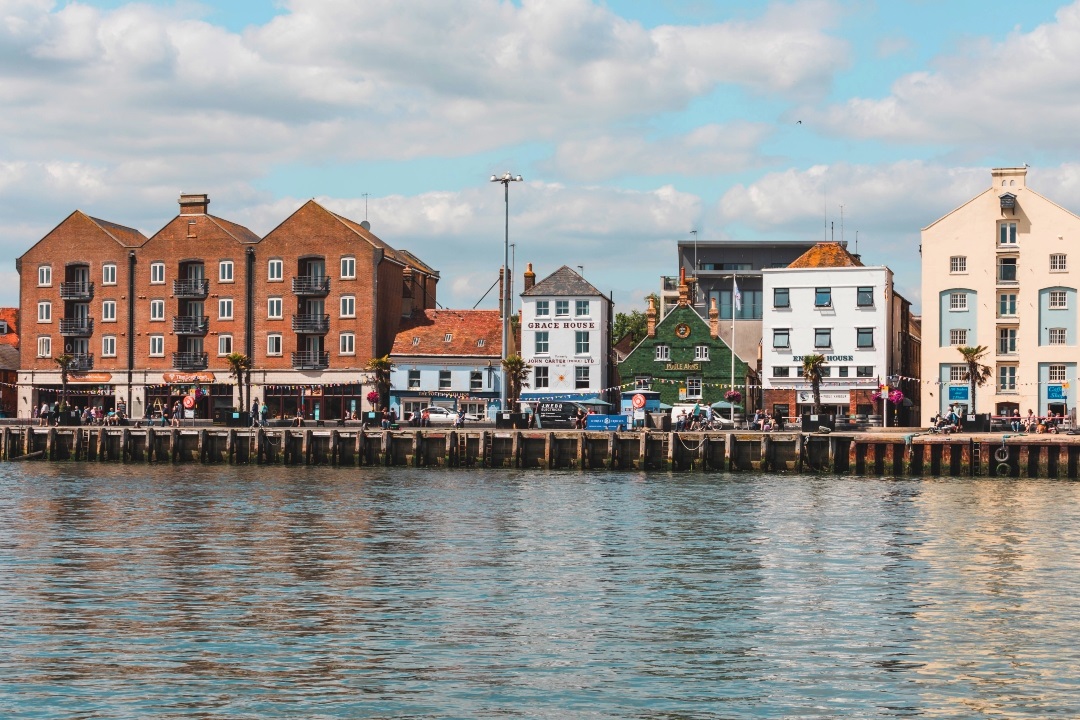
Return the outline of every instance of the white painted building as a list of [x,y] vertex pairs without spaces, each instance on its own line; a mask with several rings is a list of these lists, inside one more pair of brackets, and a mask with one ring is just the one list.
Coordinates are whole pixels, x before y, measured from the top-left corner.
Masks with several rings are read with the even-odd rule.
[[[774,415],[797,416],[812,410],[813,398],[809,383],[802,380],[802,357],[813,353],[825,356],[821,397],[824,413],[842,416],[881,415],[883,405],[870,397],[892,375],[909,377],[914,374],[903,362],[904,336],[910,332],[910,312],[908,302],[894,292],[892,272],[885,266],[865,266],[838,243],[822,242],[785,268],[763,270],[763,306],[762,375],[764,409]],[[918,382],[910,379],[900,386],[917,395]],[[908,421],[907,413],[900,413],[900,420]]]
[[532,368],[528,387],[522,392],[521,400],[598,398],[609,386],[610,376],[609,360],[611,307],[610,300],[569,266],[563,266],[537,284],[530,264],[525,274],[524,290],[521,295],[521,356]]

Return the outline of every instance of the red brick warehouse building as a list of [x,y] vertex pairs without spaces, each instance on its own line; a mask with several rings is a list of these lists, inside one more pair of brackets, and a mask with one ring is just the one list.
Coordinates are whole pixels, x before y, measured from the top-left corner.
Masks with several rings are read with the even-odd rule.
[[182,194],[179,214],[149,239],[137,230],[75,212],[19,258],[20,311],[29,324],[21,348],[18,407],[20,416],[28,417],[33,407],[56,398],[62,382],[55,358],[65,353],[75,356],[69,381],[72,404],[113,407],[122,399],[133,417],[191,394],[199,398],[193,414],[204,419],[239,402],[226,358],[234,350],[252,358],[252,396],[268,399],[272,415],[292,415],[300,406],[308,417],[334,419],[353,409],[360,411],[368,359],[389,353],[400,322],[416,311],[435,307],[438,273],[409,253],[390,247],[367,228],[309,201],[264,238],[238,224],[209,214],[207,195]]

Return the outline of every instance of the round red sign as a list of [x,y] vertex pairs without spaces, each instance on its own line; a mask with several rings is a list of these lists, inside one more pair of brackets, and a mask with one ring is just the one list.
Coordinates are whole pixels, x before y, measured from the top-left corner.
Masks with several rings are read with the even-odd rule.
[[632,398],[632,403],[633,407],[639,409],[644,407],[646,403],[646,399],[644,395],[640,394],[635,394]]

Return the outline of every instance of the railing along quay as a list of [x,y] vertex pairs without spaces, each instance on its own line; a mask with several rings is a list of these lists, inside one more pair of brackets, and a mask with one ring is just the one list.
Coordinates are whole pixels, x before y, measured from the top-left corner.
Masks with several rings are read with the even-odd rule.
[[567,430],[431,429],[378,430],[359,427],[274,428],[65,426],[41,427],[7,425],[0,432],[0,457],[5,460],[35,460],[111,462],[441,467],[551,469],[601,469],[689,472],[808,472],[887,476],[947,476],[1077,478],[1080,471],[1080,437],[1061,435],[960,434],[947,436],[912,433],[809,434],[796,432],[598,432]]

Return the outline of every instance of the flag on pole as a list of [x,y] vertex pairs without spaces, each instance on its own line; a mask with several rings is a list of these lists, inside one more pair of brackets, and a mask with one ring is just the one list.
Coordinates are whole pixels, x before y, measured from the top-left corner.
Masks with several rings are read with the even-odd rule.
[[734,307],[736,311],[741,311],[742,305],[742,296],[737,284],[737,280],[733,278],[733,297]]

